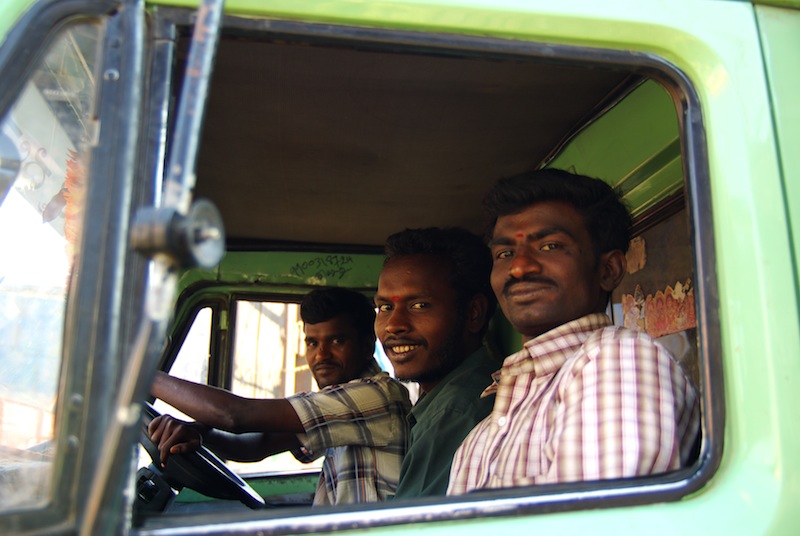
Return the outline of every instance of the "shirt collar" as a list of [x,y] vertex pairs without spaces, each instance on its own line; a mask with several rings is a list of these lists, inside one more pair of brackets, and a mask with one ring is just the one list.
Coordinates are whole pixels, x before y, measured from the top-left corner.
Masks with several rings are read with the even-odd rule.
[[503,370],[509,369],[509,372],[519,366],[524,366],[532,364],[534,372],[537,376],[554,373],[563,365],[567,358],[580,348],[592,332],[612,324],[608,316],[602,313],[593,313],[561,325],[525,343],[523,349],[506,359],[503,365]]
[[605,313],[593,313],[561,325],[525,343],[522,349],[506,358],[501,369],[492,375],[494,382],[482,393],[482,397],[488,396],[496,392],[501,378],[505,376],[515,376],[520,374],[533,372],[534,376],[539,377],[556,373],[571,355],[577,351],[594,331],[612,325],[610,318]]
[[478,367],[485,361],[490,359],[490,353],[482,346],[472,353],[444,377],[430,393],[425,393],[421,392],[417,401],[412,408],[408,415],[408,419],[412,426],[417,422],[417,416],[423,413],[432,402],[432,401],[442,389],[439,388],[444,386],[466,370]]

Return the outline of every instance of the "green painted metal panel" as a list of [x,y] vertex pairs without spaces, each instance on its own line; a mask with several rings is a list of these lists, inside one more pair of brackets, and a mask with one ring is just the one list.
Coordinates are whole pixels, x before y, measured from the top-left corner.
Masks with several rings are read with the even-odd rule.
[[753,3],[757,5],[772,6],[789,8],[800,9],[800,1],[796,0],[754,0]]
[[[247,478],[247,482],[255,491],[269,502],[291,502],[293,497],[299,498],[306,496],[309,502],[313,498],[319,479],[319,472],[310,472],[305,474],[279,475],[269,475],[263,478],[257,477]],[[211,500],[206,496],[188,488],[184,488],[178,495],[175,500],[182,503],[192,503],[207,502]]]
[[795,290],[800,292],[800,99],[798,95],[800,91],[800,11],[766,7],[757,8],[758,18],[772,101],[772,114],[774,118],[783,178],[783,184],[788,212],[795,263]]
[[[501,0],[495,2],[417,1],[357,2],[229,1],[228,11],[316,21],[330,21],[357,25],[501,37],[643,52],[655,55],[679,70],[697,92],[706,139],[708,178],[712,199],[716,262],[725,382],[724,404],[727,413],[723,462],[710,484],[692,496],[673,503],[528,516],[502,517],[370,529],[375,534],[397,534],[411,530],[432,534],[455,530],[466,535],[484,535],[488,531],[597,533],[641,532],[707,534],[786,534],[800,526],[798,436],[800,416],[793,408],[800,407],[800,343],[793,253],[787,248],[789,223],[785,210],[787,203],[776,147],[775,128],[753,5],[735,2],[544,2]],[[666,133],[661,150],[652,150],[649,162],[674,178],[680,167],[667,163],[674,140]],[[589,168],[577,171],[624,179],[636,170],[629,165],[609,170]],[[784,54],[790,62],[797,49],[770,42],[779,48],[769,53],[772,59]],[[658,187],[635,194],[652,198]]]
[[[800,459],[797,455],[800,425],[800,377],[796,265],[798,184],[796,95],[797,15],[758,9],[758,22],[751,4],[734,2],[575,2],[498,1],[458,2],[454,0],[404,1],[366,1],[230,0],[227,12],[371,26],[450,32],[649,52],[678,68],[697,91],[702,110],[712,198],[725,381],[726,432],[724,461],[710,484],[693,496],[674,503],[569,512],[397,526],[369,530],[375,534],[398,534],[412,530],[431,535],[456,530],[461,534],[484,535],[490,531],[591,533],[792,534],[800,524]],[[239,270],[239,281],[299,285],[321,284],[322,278],[291,269],[316,257],[290,254],[277,263],[254,259],[250,267]],[[0,4],[0,33],[4,34],[29,2],[5,0]],[[350,284],[344,281],[325,274],[325,284]],[[795,252],[788,249],[790,227],[795,233]],[[353,280],[375,283],[365,272]],[[650,160],[661,163],[663,156],[656,150]],[[377,274],[380,255],[369,262]],[[676,173],[668,165],[660,167],[669,175]],[[662,146],[668,158],[670,142]],[[766,32],[760,36],[757,21]]]
[[216,270],[189,270],[181,277],[180,286],[182,290],[199,283],[212,282],[237,286],[244,285],[261,286],[266,290],[280,289],[289,293],[306,293],[311,287],[330,286],[338,286],[357,289],[373,289],[377,287],[377,281],[383,260],[383,255],[318,252],[301,252],[269,251],[267,252],[229,252]]
[[589,125],[571,140],[556,158],[549,163],[548,167],[560,168],[602,179],[620,188],[635,218],[684,186],[677,115],[672,99],[660,85],[653,81],[648,81],[633,91],[605,114]]

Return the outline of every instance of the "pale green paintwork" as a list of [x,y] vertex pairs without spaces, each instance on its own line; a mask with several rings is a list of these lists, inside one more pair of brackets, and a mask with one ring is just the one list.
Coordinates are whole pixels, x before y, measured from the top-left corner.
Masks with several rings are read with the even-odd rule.
[[[444,531],[485,536],[492,533],[586,534],[792,534],[800,525],[800,411],[800,344],[796,268],[788,229],[798,227],[798,182],[796,102],[785,104],[797,82],[796,68],[798,56],[796,14],[781,20],[767,20],[767,9],[760,10],[761,29],[768,32],[768,71],[775,86],[770,100],[754,6],[744,2],[634,1],[438,1],[232,0],[227,3],[227,12],[336,23],[511,38],[649,52],[671,63],[688,77],[698,94],[707,136],[717,261],[727,420],[723,461],[713,480],[695,495],[674,503],[540,515],[433,523],[369,530],[373,534],[440,534]],[[0,32],[5,32],[26,1],[5,0],[0,7]],[[782,144],[779,155],[776,142],[776,128]]]
[[[781,159],[786,201],[790,216],[791,232],[795,258],[795,290],[800,289],[800,220],[800,149],[800,99],[798,93],[800,84],[800,11],[766,7],[759,7],[757,11],[759,24],[763,31],[763,39],[764,57],[771,88],[771,97],[774,103],[773,114]],[[794,55],[786,51],[795,51]]]
[[32,2],[29,0],[7,0],[0,3],[0,43],[4,39],[9,29],[13,27],[15,23],[26,9]]

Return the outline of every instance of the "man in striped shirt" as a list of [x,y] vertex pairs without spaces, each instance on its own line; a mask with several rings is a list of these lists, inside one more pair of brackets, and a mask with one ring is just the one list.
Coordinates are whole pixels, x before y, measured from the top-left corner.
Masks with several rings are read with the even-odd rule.
[[375,310],[369,299],[355,291],[333,288],[311,291],[301,304],[308,364],[320,388],[318,392],[301,393],[284,399],[246,399],[221,389],[186,381],[158,372],[151,393],[198,421],[187,423],[166,415],[152,420],[149,431],[164,464],[170,455],[197,449],[202,443],[224,458],[240,461],[256,461],[283,451],[290,451],[301,461],[311,461],[324,455],[325,459],[314,499],[314,506],[382,501],[393,497],[399,480],[401,463],[406,450],[408,429],[406,418],[410,405],[407,389],[380,369],[373,356],[376,338],[374,332]]
[[612,479],[654,474],[678,469],[691,463],[699,432],[699,401],[695,388],[669,351],[645,334],[613,326],[605,312],[611,293],[624,277],[631,222],[628,212],[612,188],[602,181],[557,170],[543,170],[499,180],[483,201],[490,224],[489,232],[493,263],[491,284],[506,317],[523,338],[524,348],[506,359],[486,394],[495,393],[493,412],[468,435],[454,457],[448,492],[452,495],[483,489],[550,483]]

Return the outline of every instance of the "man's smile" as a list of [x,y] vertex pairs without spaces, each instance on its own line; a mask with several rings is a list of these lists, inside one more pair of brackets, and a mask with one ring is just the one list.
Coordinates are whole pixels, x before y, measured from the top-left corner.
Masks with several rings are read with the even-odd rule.
[[424,344],[415,341],[397,340],[388,340],[382,344],[388,356],[395,361],[402,361],[411,357],[412,354],[417,350],[425,346]]
[[391,347],[391,351],[396,354],[405,354],[410,352],[414,350],[421,345],[403,345],[401,346],[397,346]]

